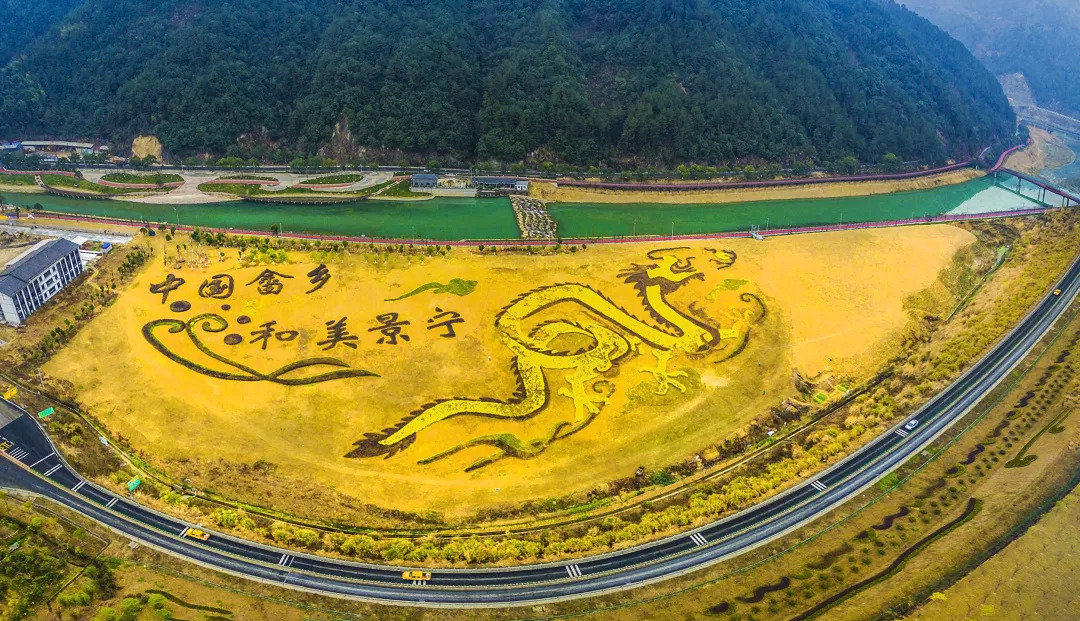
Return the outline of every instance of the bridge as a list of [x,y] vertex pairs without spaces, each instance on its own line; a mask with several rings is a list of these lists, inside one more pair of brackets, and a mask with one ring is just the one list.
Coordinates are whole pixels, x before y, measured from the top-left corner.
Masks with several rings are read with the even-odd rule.
[[1080,120],[1037,106],[1013,106],[1019,123],[1040,128],[1049,131],[1056,131],[1080,138]]
[[994,179],[996,184],[1049,207],[1063,207],[1080,206],[1080,198],[1068,192],[1039,179],[1011,169],[1001,167],[993,171]]

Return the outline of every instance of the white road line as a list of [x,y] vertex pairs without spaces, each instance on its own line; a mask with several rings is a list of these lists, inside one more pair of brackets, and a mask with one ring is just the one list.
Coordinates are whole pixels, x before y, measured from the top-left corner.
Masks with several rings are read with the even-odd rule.
[[20,461],[24,458],[29,455],[29,452],[23,449],[19,448],[13,448],[9,451],[9,455],[15,459]]
[[113,497],[105,506],[107,508],[111,508],[117,503],[118,499],[117,497]]
[[704,536],[699,533],[693,533],[690,538],[697,546],[702,546],[707,544],[707,540]]
[[580,568],[576,565],[567,565],[566,569],[568,573],[571,578],[581,577],[582,574]]
[[819,481],[815,481],[810,484],[817,490],[822,492],[826,490],[827,486]]
[[49,454],[30,465],[29,467],[32,468],[51,457],[55,454],[54,452],[50,452]]
[[296,557],[294,556],[290,556],[289,560],[287,561],[286,566],[290,567],[292,566],[294,562]]
[[80,480],[72,489],[73,492],[76,492],[84,486],[86,482],[85,480]]
[[901,429],[898,429],[894,432],[898,435],[904,438],[908,437],[909,433]]
[[277,564],[280,566],[286,566],[287,562],[289,561],[290,557],[288,554],[283,554],[281,558]]
[[62,467],[62,464],[58,464],[53,467],[44,473],[46,477],[50,476]]
[[180,533],[180,537],[185,537],[188,532],[190,529],[190,527],[185,527]]

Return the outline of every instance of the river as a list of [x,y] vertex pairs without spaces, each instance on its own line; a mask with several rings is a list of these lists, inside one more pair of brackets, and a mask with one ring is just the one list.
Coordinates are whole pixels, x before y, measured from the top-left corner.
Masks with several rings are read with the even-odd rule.
[[[90,201],[42,195],[4,192],[6,202],[23,206],[39,204],[45,209],[65,213],[119,218],[156,223],[173,223],[210,228],[227,228],[268,231],[276,223],[283,232],[447,241],[515,239],[519,236],[508,199],[444,198],[415,202],[369,200],[326,206],[289,206],[237,201],[197,205],[161,205],[110,200]],[[549,210],[563,237],[611,237],[637,235],[697,234],[748,230],[752,227],[789,227],[899,219],[953,213],[980,213],[1034,207],[1036,202],[994,184],[989,177],[965,183],[928,190],[849,198],[766,201],[712,205],[551,203]]]

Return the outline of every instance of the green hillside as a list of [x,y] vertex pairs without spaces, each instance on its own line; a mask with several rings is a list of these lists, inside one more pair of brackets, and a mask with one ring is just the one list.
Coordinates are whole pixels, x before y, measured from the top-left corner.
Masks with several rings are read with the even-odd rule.
[[1080,35],[1080,4],[1074,0],[903,0],[904,4],[924,15],[964,43],[996,74],[1024,73],[1039,105],[1073,116],[1080,116]]
[[886,152],[931,163],[969,155],[1012,136],[1012,115],[994,78],[956,41],[900,6],[875,0],[227,0],[211,3],[186,0],[83,0],[54,28],[28,23],[27,43],[0,74],[0,137],[54,136],[108,138],[122,145],[141,132],[156,134],[173,157],[205,152],[280,160],[321,150],[332,157],[465,163],[479,160],[567,162],[580,165],[696,162],[727,166],[762,160],[831,162],[852,154],[864,162],[877,162]]

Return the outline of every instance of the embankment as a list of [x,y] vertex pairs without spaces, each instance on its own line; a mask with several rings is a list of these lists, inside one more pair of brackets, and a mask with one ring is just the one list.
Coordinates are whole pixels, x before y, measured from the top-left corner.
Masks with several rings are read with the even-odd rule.
[[755,201],[850,197],[929,189],[963,183],[982,176],[984,172],[969,168],[963,168],[932,175],[901,179],[837,182],[818,182],[793,185],[715,188],[696,190],[677,190],[615,189],[599,187],[576,187],[543,182],[533,182],[529,196],[557,202],[612,203],[715,204]]

